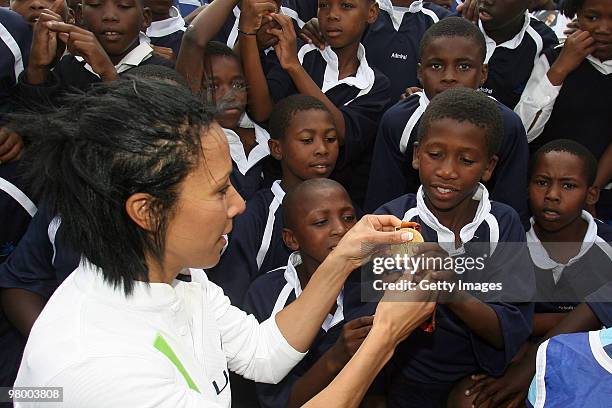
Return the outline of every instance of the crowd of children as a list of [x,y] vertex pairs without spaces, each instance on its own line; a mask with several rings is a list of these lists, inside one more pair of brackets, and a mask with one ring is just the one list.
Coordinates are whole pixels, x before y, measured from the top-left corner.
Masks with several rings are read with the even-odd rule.
[[[52,294],[79,264],[80,257],[63,238],[62,217],[35,196],[37,176],[28,169],[28,149],[33,139],[21,122],[23,111],[49,115],[72,100],[69,94],[87,92],[98,83],[142,78],[187,88],[213,109],[226,137],[232,162],[231,183],[246,202],[246,210],[236,218],[219,263],[205,270],[209,280],[220,286],[231,301],[263,322],[297,299],[319,265],[364,213],[391,214],[406,222],[418,222],[423,239],[452,257],[486,257],[486,277],[465,273],[459,279],[504,282],[505,293],[480,297],[462,289],[439,295],[432,330],[417,330],[403,342],[368,392],[361,406],[384,407],[431,407],[606,406],[612,398],[612,333],[597,330],[612,325],[612,6],[611,0],[548,0],[546,8],[556,7],[575,24],[562,42],[549,27],[529,14],[534,2],[526,0],[421,1],[417,0],[112,0],[10,0],[9,10],[0,7],[0,387],[13,386],[29,331]],[[356,270],[348,279],[304,360],[276,385],[232,380],[233,406],[272,407],[301,406],[330,383],[358,349],[371,328],[374,309],[361,295],[373,276]],[[572,357],[585,375],[571,376],[558,360]],[[435,272],[436,282],[457,283],[457,273]],[[58,163],[67,160],[58,149],[49,149]],[[589,381],[605,381],[597,389]]]

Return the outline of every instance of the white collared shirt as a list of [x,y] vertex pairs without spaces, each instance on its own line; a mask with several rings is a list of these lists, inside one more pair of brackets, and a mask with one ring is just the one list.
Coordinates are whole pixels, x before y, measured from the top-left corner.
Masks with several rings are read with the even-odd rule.
[[[116,70],[118,74],[122,73],[132,68],[140,65],[144,61],[150,58],[153,54],[153,50],[147,41],[148,37],[142,33],[139,36],[139,45],[132,50],[121,59],[115,66]],[[87,62],[83,67],[87,70],[98,77],[99,76]],[[80,62],[84,61],[84,58],[80,56],[75,56],[75,59]]]
[[[417,205],[407,211],[404,215],[403,220],[408,221],[418,215],[421,221],[434,230],[437,234],[438,242],[442,248],[448,252],[451,256],[463,254],[465,252],[463,244],[473,239],[476,231],[481,224],[485,222],[497,224],[495,218],[491,213],[491,204],[488,191],[483,184],[479,183],[472,199],[478,201],[478,206],[473,220],[464,226],[460,231],[460,239],[462,244],[459,248],[455,248],[455,233],[442,224],[426,205],[424,197],[423,187],[420,186],[416,195]],[[490,238],[491,251],[490,255],[494,252],[499,237],[492,236]],[[500,228],[496,228],[497,234]]]
[[530,219],[531,227],[526,236],[531,257],[534,264],[539,268],[545,270],[551,270],[555,284],[559,281],[565,268],[580,260],[591,248],[597,239],[597,226],[591,214],[583,210],[580,217],[587,222],[588,226],[579,252],[565,264],[559,263],[551,258],[538,237],[533,227],[535,221],[533,217]]
[[[201,270],[191,270],[192,282],[175,281],[171,284],[135,282],[134,293],[126,297],[122,287],[114,287],[105,281],[97,268],[83,263],[64,281],[51,298],[32,328],[17,378],[15,386],[63,386],[63,403],[56,405],[45,402],[44,406],[81,407],[125,407],[150,406],[174,408],[179,407],[230,407],[231,401],[229,370],[260,382],[279,382],[306,355],[293,349],[283,337],[273,317],[259,324],[255,318],[232,306],[220,287],[210,282]],[[15,404],[20,407],[33,405]]]
[[148,37],[163,37],[174,33],[178,31],[185,31],[186,29],[184,20],[180,14],[177,8],[173,6],[170,10],[170,18],[164,20],[151,22],[151,25],[147,28],[146,33]]
[[[284,308],[291,293],[293,292],[296,299],[301,295],[302,291],[301,285],[296,268],[303,262],[299,251],[291,253],[284,273],[284,277],[287,283],[286,284],[281,291],[270,316],[274,316]],[[322,329],[327,332],[328,330],[344,320],[343,307],[343,288],[336,300],[337,307],[333,315],[329,314],[327,316],[322,324]]]
[[[359,66],[356,74],[339,80],[339,75],[338,58],[336,54],[329,45],[322,50],[312,44],[306,44],[299,49],[298,58],[302,65],[305,55],[310,52],[319,52],[325,61],[326,65],[323,83],[321,87],[322,92],[324,93],[341,84],[346,84],[360,89],[359,93],[353,100],[360,96],[368,93],[373,87],[375,80],[375,75],[373,70],[369,65],[367,61],[365,47],[360,43],[357,54],[359,62]],[[344,104],[349,105],[352,100]]]
[[[525,13],[524,23],[521,29],[514,37],[503,43],[497,45],[495,41],[488,36],[483,26],[481,21],[478,21],[479,27],[485,38],[486,46],[487,53],[485,59],[485,63],[487,63],[494,53],[496,48],[501,47],[509,49],[515,49],[521,44],[526,33],[530,27],[531,17],[527,10]],[[539,51],[536,54],[537,57],[539,55]]]
[[254,129],[257,145],[252,149],[247,157],[242,143],[238,134],[230,129],[223,129],[229,144],[231,157],[241,174],[244,175],[256,164],[262,159],[270,154],[268,143],[270,136],[267,131],[255,123],[251,122]]
[[[531,142],[541,135],[546,125],[552,114],[555,102],[561,90],[562,85],[555,86],[550,81],[547,75],[550,68],[550,64],[546,55],[541,55],[534,65],[531,75],[522,94],[519,102],[514,109],[521,119],[526,130],[528,142]],[[598,71],[612,80],[612,60],[602,61],[590,55],[585,59]]]

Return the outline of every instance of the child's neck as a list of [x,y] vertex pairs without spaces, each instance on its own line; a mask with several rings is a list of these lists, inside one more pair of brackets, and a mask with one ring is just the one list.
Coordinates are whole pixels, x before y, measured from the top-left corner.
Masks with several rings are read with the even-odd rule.
[[498,29],[494,30],[485,30],[487,35],[498,45],[510,40],[516,36],[521,30],[525,21],[525,14],[519,14],[515,19],[511,21],[506,25]]
[[121,60],[139,45],[140,41],[138,38],[135,41],[123,54],[119,55],[109,55],[109,59],[111,60],[112,64],[116,66]]
[[[321,263],[308,256],[302,255],[302,263],[296,267],[298,277],[302,291],[305,289],[311,278]],[[329,313],[334,314],[337,307],[336,303],[334,303]]]
[[471,194],[468,198],[451,210],[441,210],[434,207],[425,195],[425,203],[434,216],[437,218],[440,223],[454,233],[455,239],[455,244],[457,248],[463,244],[460,235],[461,230],[464,226],[473,221],[479,204],[479,202],[472,199]]
[[312,276],[320,265],[320,262],[316,261],[310,257],[306,256],[302,256],[302,263],[297,266],[296,268],[298,276],[302,290],[306,287]]
[[[567,263],[580,252],[588,227],[588,223],[579,215],[575,220],[559,231],[550,232],[543,229],[535,222],[533,227],[536,235],[547,252],[550,258],[562,264]],[[560,246],[559,243],[565,243]]]
[[170,14],[170,10],[169,9],[167,13],[157,14],[152,14],[152,21],[155,22],[162,21],[171,18]]
[[238,126],[231,129],[238,135],[242,144],[246,157],[248,157],[250,153],[257,144],[255,130],[251,128],[242,128]]
[[576,219],[560,230],[551,232],[540,227],[536,221],[533,226],[536,235],[541,242],[583,242],[589,224],[579,215]]
[[418,0],[392,0],[391,2],[394,7],[404,7],[408,8],[413,3]]
[[283,191],[287,192],[291,190],[303,181],[306,181],[295,176],[287,167],[281,160],[281,168],[282,174],[281,181],[280,185]]
[[351,44],[341,48],[334,48],[333,51],[337,54],[338,62],[339,80],[355,75],[359,67],[360,63],[357,55],[360,43],[358,41],[357,43]]

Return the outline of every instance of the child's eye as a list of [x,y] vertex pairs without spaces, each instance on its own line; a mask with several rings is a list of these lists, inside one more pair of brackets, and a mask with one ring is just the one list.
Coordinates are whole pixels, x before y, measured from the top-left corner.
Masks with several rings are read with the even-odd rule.
[[232,85],[233,88],[239,90],[244,90],[246,87],[246,83],[243,81],[235,81]]
[[470,69],[471,69],[471,65],[467,64],[459,64],[458,68],[459,68],[460,71],[466,71]]
[[313,139],[311,138],[307,138],[309,139],[302,139],[302,143],[306,144],[310,144],[313,143]]
[[565,189],[570,190],[576,188],[576,185],[571,183],[565,183],[562,185],[563,189]]
[[546,180],[536,180],[535,183],[537,185],[543,187],[547,185],[548,184]]
[[313,223],[313,225],[318,226],[322,226],[326,224],[327,223],[327,219],[320,219],[322,220],[318,220]]
[[353,4],[347,3],[341,3],[341,7],[344,8],[352,8],[354,7]]
[[326,8],[328,7],[328,4],[324,2],[321,2],[320,0],[319,5],[319,9]]
[[596,21],[598,18],[598,16],[594,15],[585,15],[584,18],[590,21]]
[[329,136],[325,138],[328,143],[333,143],[337,141],[337,138],[334,136]]
[[119,4],[119,6],[118,7],[123,9],[127,9],[132,8],[132,5],[126,4]]
[[461,158],[461,160],[464,164],[469,165],[471,165],[475,163],[475,161],[468,158]]
[[441,153],[437,152],[428,152],[428,154],[431,158],[436,159],[440,157],[441,157]]
[[438,63],[434,63],[430,65],[433,70],[438,70],[442,69],[442,65]]
[[344,216],[344,221],[348,223],[351,223],[355,221],[356,217],[353,215],[348,215]]

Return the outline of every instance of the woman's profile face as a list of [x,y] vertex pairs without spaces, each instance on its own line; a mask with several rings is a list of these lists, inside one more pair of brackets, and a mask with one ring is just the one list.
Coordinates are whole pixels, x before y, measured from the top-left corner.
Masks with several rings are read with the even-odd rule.
[[165,267],[182,269],[187,267],[198,268],[211,267],[218,263],[221,251],[225,244],[225,239],[222,235],[230,232],[232,228],[232,219],[245,210],[245,202],[231,184],[230,177],[232,166],[227,140],[220,126],[215,122],[207,129],[203,129],[201,135],[203,156],[197,166],[185,179],[180,186],[178,198],[173,211],[169,218],[166,240]]

